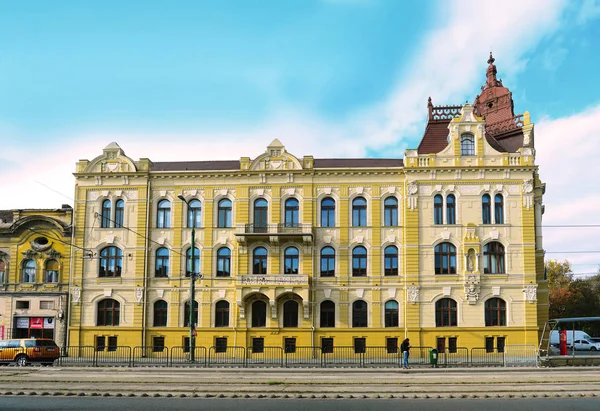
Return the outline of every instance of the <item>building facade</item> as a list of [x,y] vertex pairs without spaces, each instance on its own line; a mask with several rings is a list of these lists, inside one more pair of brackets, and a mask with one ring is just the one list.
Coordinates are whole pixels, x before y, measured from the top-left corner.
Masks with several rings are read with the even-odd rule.
[[68,287],[71,259],[72,209],[68,204],[59,209],[0,210],[0,339],[19,338],[52,338],[60,345],[66,344],[67,331]]
[[[486,82],[472,105],[435,107],[429,100],[429,120],[419,147],[406,151],[404,159],[322,159],[291,154],[279,140],[274,140],[261,156],[230,161],[156,162],[146,158],[134,161],[115,143],[110,143],[96,159],[78,161],[76,172],[74,251],[72,279],[70,286],[69,345],[118,346],[188,346],[191,309],[197,334],[197,345],[208,347],[314,346],[395,347],[408,335],[413,346],[502,348],[506,344],[537,344],[539,328],[547,320],[547,284],[544,277],[541,229],[543,184],[539,179],[535,156],[533,126],[528,113],[514,116],[511,92],[497,79],[494,59],[490,56]],[[190,273],[199,273],[194,301],[190,302]]]

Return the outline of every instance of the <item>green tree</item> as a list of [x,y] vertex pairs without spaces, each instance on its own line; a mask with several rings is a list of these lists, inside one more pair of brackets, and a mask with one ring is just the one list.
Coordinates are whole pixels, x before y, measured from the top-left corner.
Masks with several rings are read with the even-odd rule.
[[574,280],[570,262],[567,260],[561,262],[554,260],[550,260],[546,262],[546,277],[548,281],[549,293],[549,318],[563,318],[571,316],[568,314],[569,302],[572,297],[572,293],[570,287]]

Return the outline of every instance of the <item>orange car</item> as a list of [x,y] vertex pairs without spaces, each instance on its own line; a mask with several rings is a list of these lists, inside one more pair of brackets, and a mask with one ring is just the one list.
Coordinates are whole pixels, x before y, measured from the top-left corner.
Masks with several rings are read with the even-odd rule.
[[38,362],[47,365],[51,365],[60,355],[60,349],[52,339],[42,339],[26,338],[24,339],[18,339],[4,340],[0,341],[0,364],[6,365],[11,362],[15,362],[19,366],[25,366],[33,362]]

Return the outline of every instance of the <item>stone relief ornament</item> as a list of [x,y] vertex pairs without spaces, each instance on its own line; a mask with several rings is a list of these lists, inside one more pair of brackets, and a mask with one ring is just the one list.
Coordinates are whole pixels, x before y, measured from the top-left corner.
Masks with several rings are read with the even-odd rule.
[[136,287],[138,288],[135,288],[134,294],[136,301],[138,305],[142,303],[141,302],[143,297],[143,289],[140,287]]
[[529,180],[525,180],[523,184],[523,192],[526,193],[531,193],[533,190],[533,180],[531,179],[527,179]]
[[408,297],[408,301],[412,303],[412,304],[416,304],[418,302],[419,296],[419,286],[409,286],[407,291]]
[[412,181],[408,183],[408,192],[410,195],[414,195],[417,194],[418,190],[418,184],[416,181]]
[[474,249],[470,248],[467,254],[467,271],[471,273],[475,270],[475,253]]
[[72,302],[74,303],[78,303],[80,302],[81,292],[81,288],[77,287],[73,287],[71,290]]
[[480,288],[479,283],[475,275],[469,275],[466,282],[464,286],[466,299],[471,304],[475,304],[479,297]]
[[537,301],[537,286],[535,285],[527,285],[524,290],[525,295],[527,302],[528,300],[531,304]]

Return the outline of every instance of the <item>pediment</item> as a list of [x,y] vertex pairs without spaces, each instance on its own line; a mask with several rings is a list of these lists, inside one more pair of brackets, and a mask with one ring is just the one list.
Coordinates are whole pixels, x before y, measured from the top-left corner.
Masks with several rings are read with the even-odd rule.
[[276,138],[267,148],[265,152],[257,157],[251,162],[250,169],[254,171],[265,170],[302,170],[302,165],[299,159],[286,151],[285,146]]
[[92,173],[107,173],[130,172],[134,172],[138,170],[133,160],[126,155],[119,145],[115,142],[112,142],[103,149],[103,154],[93,159],[86,167],[85,172]]

